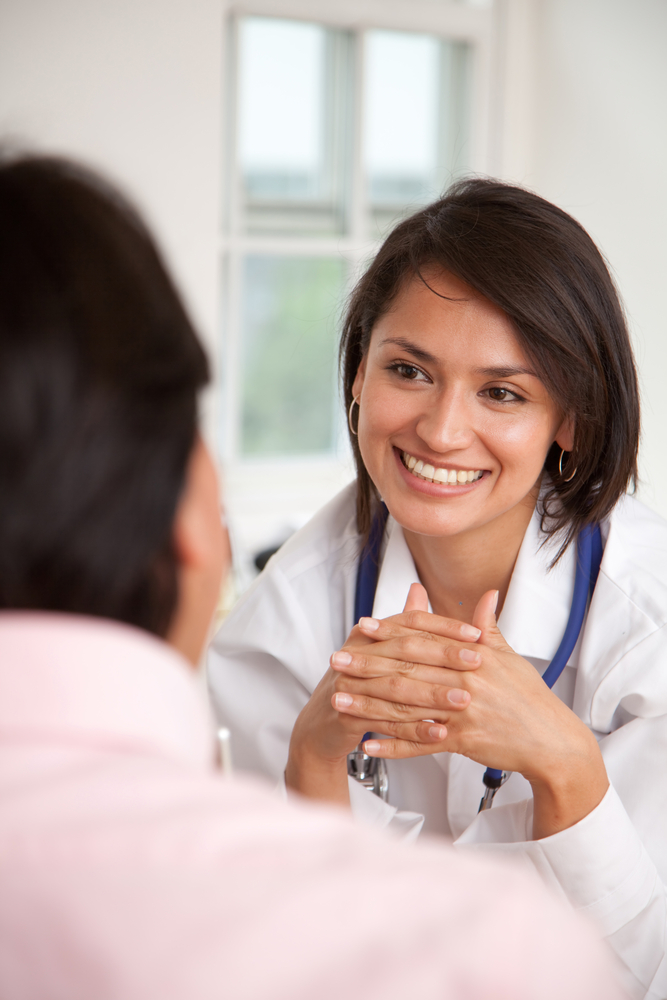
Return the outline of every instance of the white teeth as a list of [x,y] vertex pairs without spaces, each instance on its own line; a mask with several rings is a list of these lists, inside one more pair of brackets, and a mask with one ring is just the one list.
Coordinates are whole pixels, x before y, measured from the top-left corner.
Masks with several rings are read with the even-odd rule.
[[420,478],[440,484],[466,484],[474,482],[481,478],[484,473],[480,470],[458,470],[436,467],[429,463],[425,463],[406,452],[402,452],[402,457],[404,463],[409,470]]

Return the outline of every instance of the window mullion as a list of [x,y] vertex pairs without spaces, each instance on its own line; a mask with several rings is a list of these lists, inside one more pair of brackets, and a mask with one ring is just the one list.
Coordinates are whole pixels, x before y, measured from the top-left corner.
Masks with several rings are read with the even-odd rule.
[[364,88],[365,32],[356,32],[354,36],[352,77],[350,90],[351,106],[349,117],[351,124],[351,174],[350,197],[350,234],[354,244],[361,246],[367,238],[367,212],[363,156],[363,134],[365,110],[363,96]]
[[241,394],[242,378],[242,361],[241,340],[244,258],[242,253],[233,250],[226,254],[225,281],[226,320],[225,325],[225,357],[224,380],[225,387],[224,410],[224,455],[227,462],[232,463],[239,460],[240,419],[242,404]]

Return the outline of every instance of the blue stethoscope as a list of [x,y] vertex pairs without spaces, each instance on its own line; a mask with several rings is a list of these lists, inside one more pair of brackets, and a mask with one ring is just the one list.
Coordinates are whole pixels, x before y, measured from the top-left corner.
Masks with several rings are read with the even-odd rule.
[[[577,538],[577,562],[573,597],[569,617],[563,637],[554,657],[542,676],[548,687],[552,688],[560,676],[572,653],[579,637],[588,605],[597,581],[603,552],[602,539],[599,524],[584,526]],[[388,508],[382,502],[373,520],[368,539],[361,553],[358,568],[355,597],[354,620],[358,623],[359,617],[371,617],[379,575],[381,547],[388,515]],[[350,755],[349,772],[357,777],[362,774],[362,782],[378,792],[378,776],[370,758],[359,749]],[[479,808],[480,812],[491,808],[496,792],[510,775],[494,768],[487,768],[483,777],[485,788]],[[387,798],[387,785],[386,770],[382,768],[382,776],[379,783],[383,799]],[[368,780],[363,780],[365,772],[370,776]],[[365,734],[362,743],[372,735]]]

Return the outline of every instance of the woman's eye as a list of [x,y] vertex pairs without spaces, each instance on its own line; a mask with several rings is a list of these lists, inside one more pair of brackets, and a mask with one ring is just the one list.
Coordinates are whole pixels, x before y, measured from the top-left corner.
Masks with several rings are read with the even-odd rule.
[[404,379],[412,381],[425,378],[424,374],[418,367],[405,363],[398,363],[391,366],[392,369]]
[[498,402],[505,402],[520,401],[521,397],[516,393],[508,389],[501,387],[493,387],[488,390],[489,398]]

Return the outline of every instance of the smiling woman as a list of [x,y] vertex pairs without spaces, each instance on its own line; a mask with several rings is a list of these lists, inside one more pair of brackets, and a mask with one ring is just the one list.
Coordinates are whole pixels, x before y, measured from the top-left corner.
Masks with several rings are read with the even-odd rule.
[[[470,545],[471,531],[476,533],[475,545],[493,546],[509,531],[522,537],[535,505],[544,460],[553,442],[566,451],[573,450],[572,418],[564,415],[526,359],[512,324],[504,312],[449,273],[430,269],[423,278],[416,276],[406,283],[390,309],[378,319],[351,389],[359,403],[358,450],[371,483],[384,499],[393,517],[409,531],[411,551],[428,537],[428,550],[432,553],[436,537],[448,551],[454,543]],[[439,600],[433,605],[442,615],[454,611]]]
[[[401,223],[390,235],[351,296],[341,344],[341,364],[358,479],[284,546],[226,622],[214,643],[210,669],[212,694],[221,718],[233,728],[237,761],[286,781],[289,789],[351,807],[356,816],[410,837],[424,830],[449,836],[458,844],[520,854],[573,902],[593,915],[619,957],[630,996],[667,996],[666,930],[667,792],[663,764],[667,735],[667,525],[626,493],[635,481],[640,412],[634,364],[620,302],[600,252],[575,220],[530,192],[494,181],[470,180],[455,185],[444,198]],[[348,753],[357,759],[385,758],[389,784],[377,781],[378,797],[348,775]],[[496,784],[481,813],[478,808],[486,768]]]
[[[622,309],[605,263],[590,237],[576,221],[555,206],[522,189],[490,181],[466,180],[452,187],[445,198],[404,221],[390,235],[356,289],[349,308],[341,346],[347,406],[356,394],[354,386],[377,321],[395,306],[406,283],[418,281],[443,301],[476,303],[482,319],[491,324],[493,313],[500,327],[514,338],[513,353],[523,358],[519,367],[538,377],[560,411],[571,416],[573,437],[566,463],[555,439],[543,464],[551,479],[546,505],[552,518],[547,530],[553,534],[564,531],[562,542],[567,544],[584,524],[604,518],[636,475],[636,454],[639,429],[639,407],[634,363]],[[360,458],[358,441],[352,440],[359,476],[358,514],[361,531],[368,530],[373,486]],[[501,384],[488,386],[497,392],[508,378],[522,374],[498,352],[489,375]],[[448,277],[455,287],[438,289],[425,274],[425,270]],[[467,318],[469,334],[479,337],[472,311]],[[428,361],[424,355],[412,354],[411,361]],[[401,347],[407,347],[415,338],[405,335]],[[575,467],[578,476],[568,478]]]

